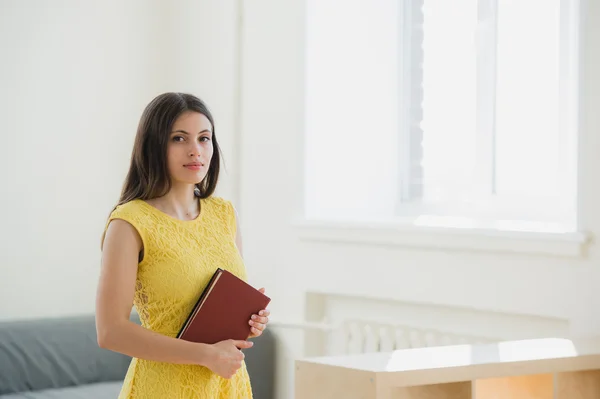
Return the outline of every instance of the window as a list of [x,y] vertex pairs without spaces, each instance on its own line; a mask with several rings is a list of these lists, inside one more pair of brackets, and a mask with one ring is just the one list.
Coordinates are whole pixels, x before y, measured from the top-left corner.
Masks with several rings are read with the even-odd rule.
[[307,12],[307,63],[305,216],[312,220],[399,221],[456,227],[483,227],[524,230],[573,231],[576,227],[577,83],[577,0],[309,0]]

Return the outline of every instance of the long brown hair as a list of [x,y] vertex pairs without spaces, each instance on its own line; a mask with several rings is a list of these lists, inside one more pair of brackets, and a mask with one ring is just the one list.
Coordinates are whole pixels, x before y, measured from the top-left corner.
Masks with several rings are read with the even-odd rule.
[[206,104],[198,98],[190,94],[169,92],[157,96],[149,103],[143,112],[139,123],[132,153],[130,167],[124,183],[118,205],[137,199],[145,200],[163,196],[168,193],[172,185],[167,166],[167,146],[171,130],[176,120],[183,112],[191,111],[205,115],[212,125],[212,142],[214,151],[206,177],[195,186],[199,189],[199,198],[206,198],[212,195],[216,188],[219,176],[221,151],[216,138],[214,119]]

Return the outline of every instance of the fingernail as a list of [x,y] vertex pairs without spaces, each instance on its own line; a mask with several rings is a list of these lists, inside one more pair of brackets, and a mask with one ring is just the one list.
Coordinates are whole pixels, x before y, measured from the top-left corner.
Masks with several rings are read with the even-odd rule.
[[259,314],[260,315],[262,316],[264,313],[263,311],[260,311]]
[[258,319],[257,318],[257,316],[256,315],[252,315],[251,319],[254,320]]

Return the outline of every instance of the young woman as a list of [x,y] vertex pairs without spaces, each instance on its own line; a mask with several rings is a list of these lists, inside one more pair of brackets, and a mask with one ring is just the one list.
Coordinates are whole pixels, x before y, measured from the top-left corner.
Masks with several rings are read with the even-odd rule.
[[[103,237],[102,265],[97,294],[96,319],[99,346],[128,355],[132,358],[119,398],[198,398],[209,399],[252,398],[251,388],[241,349],[251,348],[253,342],[228,340],[211,345],[189,342],[175,338],[201,292],[218,266],[246,280],[247,276],[241,255],[241,242],[235,210],[230,202],[213,195],[219,177],[220,155],[213,117],[204,103],[193,95],[178,93],[165,93],[153,99],[144,111],[139,124],[129,170],[119,202],[109,217]],[[249,320],[249,338],[259,336],[268,322],[269,311],[264,309]],[[129,321],[132,302],[140,315],[142,326]]]

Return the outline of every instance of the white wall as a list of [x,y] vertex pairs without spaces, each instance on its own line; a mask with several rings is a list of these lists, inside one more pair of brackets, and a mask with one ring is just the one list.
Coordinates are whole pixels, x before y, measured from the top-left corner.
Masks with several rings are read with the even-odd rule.
[[0,6],[0,47],[3,51],[0,66],[0,118],[2,125],[0,152],[0,178],[2,182],[0,238],[0,319],[44,317],[93,312],[100,260],[100,236],[107,216],[118,197],[127,168],[138,120],[145,105],[156,95],[165,91],[187,91],[204,98],[215,113],[218,136],[223,147],[229,173],[224,174],[219,194],[235,200],[235,159],[236,95],[236,50],[238,39],[235,0],[221,0],[165,2],[158,0],[83,2],[79,1],[3,0]]
[[[400,301],[444,305],[522,315],[541,316],[568,320],[572,335],[600,334],[600,275],[598,246],[594,243],[584,258],[565,258],[465,251],[431,250],[306,242],[300,240],[293,222],[301,208],[302,180],[303,91],[304,87],[303,55],[305,9],[303,0],[255,0],[245,6],[243,45],[244,55],[241,169],[241,202],[246,248],[246,266],[262,279],[273,296],[271,307],[274,318],[297,321],[305,318],[305,296],[307,292],[324,292],[392,299]],[[600,190],[597,172],[600,168],[600,114],[597,109],[600,101],[600,2],[584,1],[585,25],[583,51],[583,74],[581,102],[583,112],[580,159],[580,204],[582,229],[593,234],[600,232]],[[293,357],[302,345],[296,334],[281,331],[282,345]],[[278,397],[290,397],[290,380],[283,380]],[[290,356],[280,371],[284,377],[292,371]]]

